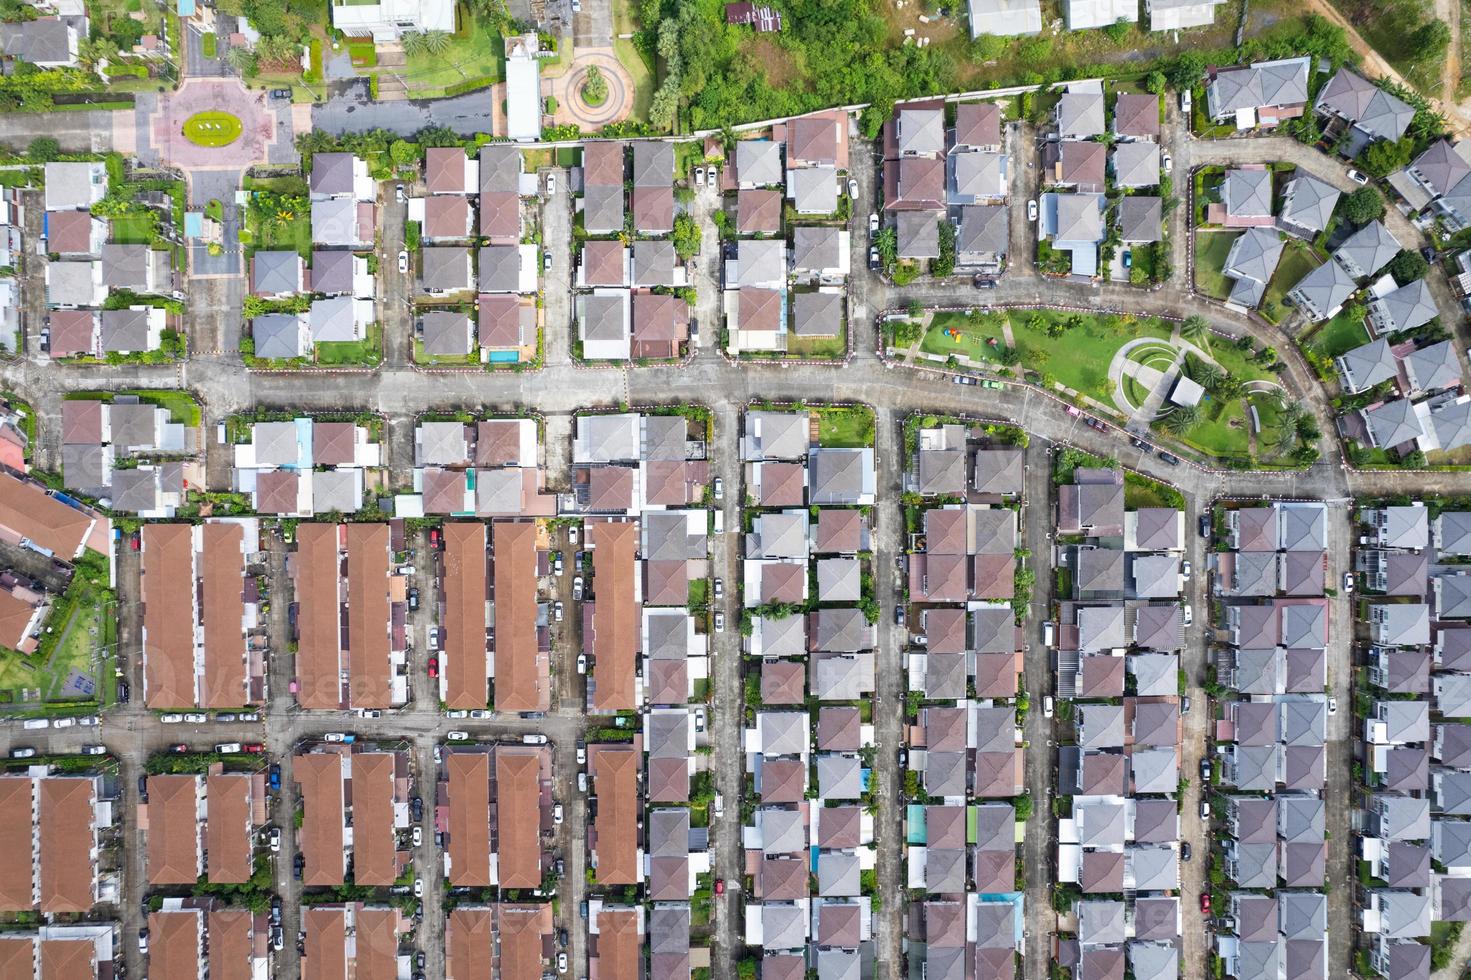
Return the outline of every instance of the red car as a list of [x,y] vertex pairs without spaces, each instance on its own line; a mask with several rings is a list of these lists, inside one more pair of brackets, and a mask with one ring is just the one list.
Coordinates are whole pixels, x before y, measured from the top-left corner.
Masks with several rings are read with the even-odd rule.
[[438,529],[430,529],[430,539],[431,547],[437,549],[439,545],[440,534]]
[[725,885],[723,879],[716,879],[714,886],[714,893],[717,897],[723,895],[725,891]]
[[171,750],[172,752],[181,754],[190,752],[190,746],[183,743],[172,745]]
[[247,743],[242,746],[243,753],[260,753],[264,752],[264,746],[260,743]]
[[1211,898],[1209,893],[1202,893],[1200,902],[1202,914],[1209,915],[1211,912]]
[[428,676],[432,679],[437,679],[439,675],[439,662],[437,657],[430,657],[427,664],[428,670]]
[[135,552],[140,550],[140,532],[135,532],[131,537],[131,549]]

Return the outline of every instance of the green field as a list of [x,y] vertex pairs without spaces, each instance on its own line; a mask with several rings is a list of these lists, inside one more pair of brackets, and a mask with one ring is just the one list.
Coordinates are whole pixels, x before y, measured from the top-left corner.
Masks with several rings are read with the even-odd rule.
[[132,213],[113,218],[111,222],[111,241],[120,244],[152,244],[155,238],[158,222],[156,214],[151,210],[139,213]]
[[364,339],[350,342],[323,342],[315,345],[315,361],[321,366],[375,366],[381,361],[382,353],[381,327],[375,323],[368,328]]
[[[1311,334],[1306,343],[1328,357],[1335,357],[1369,342],[1370,338],[1362,317],[1362,308],[1354,304],[1350,305]],[[1355,309],[1359,315],[1353,316]]]
[[[115,683],[113,672],[116,637],[115,615],[110,591],[80,583],[81,572],[67,595],[56,599],[46,625],[51,630],[36,653],[26,656],[10,650],[0,649],[0,704],[39,707],[37,700],[44,704],[79,704],[108,703],[114,699]],[[68,696],[63,701],[63,687],[73,670],[90,677],[97,686],[94,698]]]
[[825,448],[835,448],[870,447],[874,445],[875,420],[872,412],[864,407],[815,407],[810,410],[818,414],[819,425],[818,429],[820,445]]
[[1260,310],[1264,317],[1275,324],[1288,312],[1282,303],[1285,295],[1300,282],[1302,278],[1319,266],[1322,261],[1306,246],[1291,240],[1284,249],[1277,268],[1266,290]]
[[800,337],[789,333],[786,352],[788,356],[809,359],[841,359],[847,351],[846,326],[834,337]]
[[504,78],[504,49],[501,37],[491,26],[482,24],[462,9],[460,15],[463,21],[461,29],[452,35],[446,48],[437,54],[426,51],[406,52],[406,63],[402,73],[410,98],[425,98],[438,97],[490,86]]
[[[1126,342],[1139,337],[1170,338],[1172,326],[1154,318],[1129,319],[1117,316],[1065,313],[1048,310],[1017,310],[973,318],[963,313],[937,313],[920,346],[923,351],[940,354],[965,353],[973,359],[1000,364],[1000,352],[1004,344],[1002,317],[1008,318],[1019,353],[1018,367],[1033,370],[1071,389],[1111,404],[1114,389],[1107,376],[1112,355]],[[1055,337],[1047,335],[1048,324],[1074,323]],[[959,339],[943,335],[948,326],[960,331]],[[997,341],[994,346],[987,343],[988,338]]]

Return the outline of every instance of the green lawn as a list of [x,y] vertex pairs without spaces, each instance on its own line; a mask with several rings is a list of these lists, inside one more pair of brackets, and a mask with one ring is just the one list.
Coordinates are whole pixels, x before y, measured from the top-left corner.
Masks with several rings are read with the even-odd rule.
[[447,48],[436,55],[426,52],[407,55],[403,75],[410,97],[416,99],[446,96],[492,85],[504,78],[504,49],[501,36],[488,25],[483,25],[474,17],[464,13],[462,8],[461,16],[469,20],[453,35]]
[[[974,322],[963,313],[953,312],[941,312],[934,315],[931,324],[920,345],[920,350],[926,353],[942,355],[962,354],[978,361],[993,360],[992,349],[985,341],[993,338],[998,344],[1003,343],[1002,314],[984,317]],[[949,336],[946,332],[950,327],[960,332],[958,337]]]
[[1180,438],[1187,445],[1209,455],[1219,458],[1249,458],[1249,420],[1246,413],[1243,400],[1237,399],[1225,404],[1218,402],[1202,402],[1198,422]]
[[275,250],[296,251],[305,259],[310,259],[312,246],[311,217],[309,204],[292,211],[269,213],[257,203],[253,202],[247,209],[243,240],[248,246],[248,253],[261,250]]
[[180,391],[158,390],[139,390],[128,393],[138,395],[141,400],[167,409],[175,422],[191,427],[196,427],[200,424],[201,414],[199,406],[188,393]]
[[1229,296],[1233,284],[1222,271],[1231,246],[1240,233],[1214,231],[1196,232],[1195,255],[1195,286],[1201,292],[1212,297],[1224,300]]
[[875,420],[872,412],[866,407],[849,407],[811,408],[819,417],[819,444],[825,448],[870,447],[874,445]]
[[1136,407],[1142,407],[1150,394],[1150,390],[1146,388],[1132,376],[1126,375],[1124,379],[1124,389],[1126,397]]
[[[84,599],[70,608],[69,623],[57,617],[57,612],[66,617],[68,610],[66,601],[58,598],[48,625],[61,638],[47,660],[43,662],[38,654],[24,656],[13,651],[0,649],[0,703],[17,703],[27,698],[27,692],[39,691],[41,701],[55,701],[61,697],[62,689],[73,668],[99,681],[99,674],[111,672],[111,652],[108,645],[114,641],[115,628],[108,604],[109,594],[104,591],[73,590]],[[111,685],[107,677],[98,692],[98,697],[106,697]]]
[[315,361],[321,366],[373,366],[381,361],[382,349],[381,327],[375,323],[370,326],[363,340],[347,342],[323,342],[315,345]]
[[656,87],[652,70],[643,59],[632,41],[624,38],[614,38],[614,49],[619,62],[629,74],[634,87],[633,120],[646,120]]
[[132,213],[111,219],[111,239],[118,244],[152,244],[155,238],[158,221],[156,214],[150,209],[141,213]]
[[1415,88],[1428,95],[1440,96],[1440,82],[1445,60],[1444,55],[1427,58],[1417,45],[1413,35],[1422,24],[1436,16],[1434,4],[1428,0],[1333,0],[1334,4],[1358,30],[1366,41],[1399,71]]
[[846,327],[836,337],[800,337],[789,333],[787,345],[787,354],[792,357],[812,359],[841,359],[847,352]]
[[[1361,315],[1355,318],[1349,312],[1358,304],[1350,304],[1337,315],[1313,332],[1306,342],[1326,356],[1334,357],[1369,342],[1370,338]],[[1361,314],[1362,308],[1358,307]]]
[[185,120],[182,129],[184,137],[190,142],[201,147],[214,148],[224,147],[238,140],[243,130],[243,123],[239,118],[227,112],[215,110],[197,113]]
[[425,352],[422,341],[415,337],[414,344],[413,359],[415,363],[429,365],[471,365],[480,363],[478,354],[454,355],[431,355]]
[[1322,262],[1309,248],[1293,239],[1289,241],[1284,249],[1278,266],[1267,288],[1260,310],[1264,317],[1275,324],[1288,312],[1282,303],[1285,295],[1300,282],[1302,278],[1319,266]]

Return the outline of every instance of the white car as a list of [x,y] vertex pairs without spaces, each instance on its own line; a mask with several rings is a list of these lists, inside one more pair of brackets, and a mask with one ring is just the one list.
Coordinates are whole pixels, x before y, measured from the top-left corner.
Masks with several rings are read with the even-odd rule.
[[165,714],[160,718],[160,722],[164,724],[178,724],[183,722],[184,718],[182,714],[172,713],[170,714]]
[[706,175],[708,187],[713,188],[718,187],[718,169],[712,166],[708,170]]
[[97,756],[106,754],[107,750],[104,745],[96,744],[84,745],[82,749],[83,754]]
[[522,735],[521,740],[523,744],[534,745],[544,745],[548,743],[548,738],[545,734],[535,733],[531,733]]
[[714,499],[718,501],[723,499],[723,479],[718,477],[713,482],[712,486]]
[[705,168],[701,166],[694,168],[693,177],[693,186],[700,187],[704,185],[705,179]]
[[271,853],[280,853],[282,836],[280,828],[272,828],[269,837],[269,845]]
[[564,809],[561,803],[556,803],[553,808],[553,815],[554,825],[561,825],[564,820]]
[[1192,573],[1192,564],[1188,561],[1182,561],[1180,568],[1180,572],[1183,579],[1187,581],[1190,580]]
[[586,654],[579,654],[576,661],[576,670],[579,675],[586,675],[588,663]]
[[412,842],[412,846],[417,847],[421,845],[423,837],[421,826],[415,825],[412,829],[411,838]]
[[328,732],[323,735],[323,741],[330,743],[343,743],[347,740],[345,733],[337,732]]
[[717,611],[714,616],[714,624],[717,632],[723,632],[725,627],[725,617],[723,612]]
[[1172,174],[1172,157],[1168,152],[1162,153],[1161,163],[1163,171],[1166,175]]
[[1369,179],[1366,175],[1355,169],[1351,168],[1347,170],[1347,177],[1353,182],[1360,185],[1366,185]]
[[36,757],[36,749],[29,747],[17,747],[10,750],[10,758],[15,759],[24,759]]
[[240,742],[228,742],[226,743],[219,743],[215,745],[215,753],[222,755],[240,754],[243,750]]
[[554,620],[559,623],[564,621],[564,604],[560,601],[556,601],[553,605]]
[[555,173],[548,173],[546,183],[548,196],[553,196],[557,193],[556,177]]
[[859,190],[856,178],[850,177],[847,182],[848,197],[856,200]]
[[724,594],[723,579],[717,577],[714,581],[714,596],[717,600],[722,599]]
[[574,601],[582,601],[584,593],[584,581],[583,576],[579,575],[574,577],[573,584],[573,597]]
[[206,714],[197,712],[195,713],[186,713],[183,720],[189,723],[200,724],[206,723],[210,720]]
[[453,720],[463,719],[469,717],[469,712],[464,709],[458,709],[456,710],[450,710],[446,712],[446,718]]
[[1027,213],[1029,222],[1035,222],[1038,217],[1038,208],[1036,200],[1029,200],[1027,203]]
[[419,878],[416,878],[413,884],[413,893],[416,898],[422,897],[424,889],[423,880]]
[[570,545],[575,546],[579,543],[579,529],[575,524],[568,527],[568,541]]
[[437,627],[430,627],[427,632],[427,637],[428,649],[431,651],[439,651],[439,631]]
[[53,727],[58,729],[69,728],[76,725],[76,719],[71,717],[62,717],[54,719]]
[[704,732],[706,728],[707,715],[705,707],[697,707],[694,713],[694,723],[696,733]]
[[1193,622],[1193,611],[1192,606],[1188,603],[1186,603],[1183,608],[1183,625],[1189,627]]
[[100,720],[96,715],[78,717],[76,720],[79,725],[90,727],[94,727],[98,725]]
[[469,741],[471,737],[467,732],[457,730],[453,730],[446,733],[446,739],[450,741]]
[[579,771],[577,775],[577,785],[580,792],[586,793],[588,788],[587,777],[587,773],[584,771]]
[[1337,701],[1336,697],[1329,697],[1327,703],[1327,710],[1330,715],[1336,714],[1337,708]]
[[401,250],[398,254],[398,270],[400,274],[404,274],[408,272],[409,262],[409,256],[407,250]]
[[875,234],[879,231],[880,221],[879,216],[875,213],[871,213],[869,217],[869,231],[871,235]]
[[1054,700],[1052,696],[1044,696],[1043,703],[1043,710],[1044,718],[1052,718],[1054,714]]
[[585,765],[587,757],[585,745],[578,745],[576,749],[576,761],[578,765]]
[[1347,594],[1351,594],[1354,589],[1355,578],[1353,572],[1345,572],[1343,582],[1343,591]]
[[568,957],[565,951],[559,951],[557,959],[558,972],[562,974],[566,973],[568,969]]
[[482,720],[491,718],[491,711],[484,709],[477,709],[470,711],[469,718]]

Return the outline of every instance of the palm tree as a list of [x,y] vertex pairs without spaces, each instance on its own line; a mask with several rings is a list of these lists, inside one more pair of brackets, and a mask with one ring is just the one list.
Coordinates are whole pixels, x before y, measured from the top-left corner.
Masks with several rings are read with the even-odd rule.
[[1187,431],[1198,421],[1198,410],[1193,406],[1176,406],[1172,411],[1161,419],[1161,424],[1166,430],[1178,435]]
[[424,54],[427,48],[426,35],[420,32],[413,31],[402,34],[401,43],[406,56],[412,57]]
[[1187,317],[1182,323],[1180,329],[1180,334],[1183,339],[1201,347],[1208,348],[1210,333],[1208,320],[1198,314]]
[[256,71],[258,62],[257,54],[252,50],[243,46],[232,46],[227,50],[226,59],[232,67],[243,75],[251,75]]
[[451,35],[447,32],[438,30],[428,32],[423,35],[425,50],[432,55],[442,54],[449,48],[451,41]]

